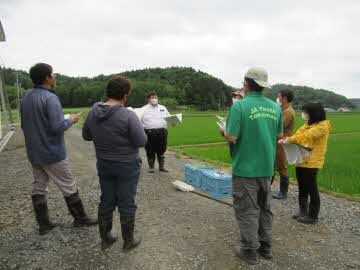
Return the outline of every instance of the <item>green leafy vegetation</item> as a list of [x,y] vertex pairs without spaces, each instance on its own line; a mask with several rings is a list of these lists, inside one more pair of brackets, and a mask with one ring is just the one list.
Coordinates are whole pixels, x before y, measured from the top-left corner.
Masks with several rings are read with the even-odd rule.
[[[219,113],[207,113],[205,114],[185,114],[183,124],[180,125],[174,128],[169,128],[169,144],[173,146],[179,145],[200,144],[221,142],[225,140],[220,136],[218,127],[216,124],[216,115]],[[360,132],[360,113],[328,113],[327,117],[331,122],[333,128],[332,133],[343,133]],[[301,119],[300,114],[298,114],[296,120],[296,128],[297,128],[304,124],[304,120]],[[224,115],[226,113],[220,113],[220,115]]]
[[[231,102],[231,93],[234,88],[227,85],[221,80],[206,73],[185,67],[171,67],[167,68],[152,68],[132,71],[128,71],[118,74],[130,78],[132,82],[133,90],[128,103],[129,106],[137,107],[141,106],[145,103],[146,95],[149,91],[156,91],[159,95],[161,99],[161,103],[169,107],[181,106],[189,108],[195,108],[202,111],[211,110],[223,110],[229,106]],[[89,107],[93,104],[104,99],[104,90],[107,82],[115,74],[109,75],[100,75],[92,78],[84,77],[73,77],[57,74],[57,93],[61,100],[64,107]],[[356,107],[346,97],[321,89],[315,89],[304,86],[296,86],[281,84],[276,84],[271,87],[273,88],[265,90],[265,95],[274,100],[279,90],[286,88],[291,89],[295,92],[295,96],[294,105],[299,109],[305,102],[320,102],[326,107],[337,109],[340,107]],[[19,81],[21,88],[21,93],[33,87],[27,72],[10,69],[4,69],[4,75],[12,108],[16,108],[16,73],[18,73]]]
[[[360,167],[358,166],[359,162],[360,142],[360,134],[349,134],[345,135],[338,134],[330,136],[324,169],[320,171],[318,179],[319,185],[326,190],[333,192],[346,194],[360,198]],[[222,145],[218,146],[198,147],[180,149],[180,152],[200,160],[211,161],[225,163],[230,165],[231,159],[229,153],[229,149],[227,145]],[[295,179],[295,170],[292,165],[290,168],[290,175],[293,180]]]

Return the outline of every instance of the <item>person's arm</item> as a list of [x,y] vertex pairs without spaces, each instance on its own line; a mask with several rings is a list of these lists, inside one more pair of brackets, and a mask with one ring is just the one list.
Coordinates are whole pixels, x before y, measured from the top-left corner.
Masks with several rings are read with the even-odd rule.
[[227,118],[226,126],[226,130],[224,133],[225,138],[230,142],[235,143],[237,142],[240,131],[241,113],[241,108],[238,104],[236,105],[234,104],[231,108],[230,112]]
[[283,117],[282,123],[283,121],[283,126],[284,130],[288,128],[290,126],[291,126],[294,120],[293,116],[289,111],[285,110],[284,110],[282,114],[282,119]]
[[284,135],[283,133],[284,127],[284,122],[282,118],[282,114],[280,111],[279,117],[277,131],[277,140],[279,140],[283,139]]
[[164,105],[163,108],[165,112],[165,117],[169,117],[170,115],[170,114],[166,107]]
[[129,127],[129,137],[132,144],[137,147],[143,147],[146,145],[147,141],[147,135],[146,135],[143,127],[142,124],[136,114],[132,112],[129,112],[128,129]]
[[88,121],[89,123],[89,117],[91,112],[88,113],[88,114],[85,122],[82,129],[82,136],[85,141],[92,141],[93,139],[93,137],[90,129],[89,126]]
[[302,128],[301,131],[288,138],[289,143],[295,143],[303,145],[311,145],[314,140],[316,140],[325,135],[329,132],[327,127],[322,125],[318,125],[313,128]]
[[51,132],[55,133],[56,134],[61,133],[65,131],[71,127],[73,123],[73,115],[68,119],[64,119],[64,116],[62,107],[58,97],[54,95],[47,98],[46,103],[46,108],[48,116],[49,124]]

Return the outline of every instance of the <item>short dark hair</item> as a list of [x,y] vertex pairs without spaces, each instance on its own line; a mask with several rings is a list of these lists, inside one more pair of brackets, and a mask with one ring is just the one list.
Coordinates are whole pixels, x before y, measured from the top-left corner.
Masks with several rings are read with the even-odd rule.
[[282,97],[286,97],[288,102],[292,102],[294,98],[294,92],[292,90],[286,89],[284,89],[279,92],[279,93]]
[[108,83],[106,89],[106,94],[108,98],[119,100],[123,99],[125,95],[128,95],[131,89],[131,84],[129,80],[125,77],[119,76],[114,76]]
[[43,63],[38,63],[36,64],[30,68],[29,74],[32,81],[35,86],[40,85],[44,83],[49,76],[50,78],[53,71],[53,69],[49,64]]
[[302,111],[308,114],[309,114],[309,118],[308,123],[310,125],[326,120],[326,113],[323,107],[320,103],[308,103],[302,106]]
[[261,86],[256,83],[253,79],[245,77],[245,79],[244,79],[247,83],[249,86],[251,90],[251,91],[258,92],[262,92],[264,88],[264,87]]
[[154,91],[152,91],[148,93],[147,96],[148,100],[151,96],[157,96],[157,93]]

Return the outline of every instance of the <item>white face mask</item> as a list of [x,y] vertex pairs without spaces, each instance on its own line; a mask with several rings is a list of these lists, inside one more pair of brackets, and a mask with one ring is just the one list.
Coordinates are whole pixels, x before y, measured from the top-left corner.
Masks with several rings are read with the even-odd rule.
[[156,106],[158,103],[158,98],[153,98],[151,99],[150,100],[150,104],[154,106]]
[[239,100],[241,99],[233,98],[232,97],[232,102],[233,104]]
[[308,121],[307,115],[306,115],[303,111],[301,115],[302,119],[305,119],[303,120]]
[[276,102],[280,107],[282,104],[282,103],[279,98],[277,98]]

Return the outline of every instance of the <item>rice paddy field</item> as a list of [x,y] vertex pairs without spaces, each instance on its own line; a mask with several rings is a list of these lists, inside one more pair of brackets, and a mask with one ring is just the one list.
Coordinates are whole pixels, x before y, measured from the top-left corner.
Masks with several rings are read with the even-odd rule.
[[[331,122],[333,129],[329,140],[327,156],[324,169],[319,174],[319,184],[323,190],[345,195],[360,199],[360,112],[354,112],[350,113],[328,113],[327,117]],[[225,116],[227,112],[187,112],[183,114],[183,123],[175,128],[169,128],[169,145],[171,150],[184,154],[195,159],[221,164],[226,166],[230,166],[231,160],[229,154],[228,147],[225,143],[224,138],[220,136],[218,127],[216,124],[216,115]],[[75,108],[73,109],[65,109],[63,113],[69,113],[82,112],[82,118],[78,126],[81,127],[89,108]],[[296,129],[305,123],[298,114],[296,121]],[[290,175],[295,182],[295,171],[293,167],[290,167]],[[221,143],[225,144],[219,144],[211,145],[214,143]],[[202,146],[195,146],[200,144]]]
[[[322,190],[348,195],[355,198],[360,198],[360,113],[335,113],[326,115],[334,128],[329,139],[327,156],[324,169],[319,174],[318,180]],[[173,147],[173,150],[196,159],[212,162],[230,166],[231,160],[227,144],[219,145],[211,145],[211,143],[224,142],[224,139],[219,135],[218,128],[215,123],[215,115],[191,115],[187,117],[185,115],[183,125],[170,130],[169,141],[171,145],[180,147]],[[304,120],[297,116],[297,128],[304,124]],[[295,182],[295,171],[294,167],[290,167],[290,175]],[[206,144],[201,146],[185,146],[190,144],[192,145],[199,144]]]
[[[202,144],[220,142],[224,140],[219,134],[218,126],[216,124],[216,115],[224,116],[225,112],[219,114],[215,113],[211,114],[207,113],[199,113],[197,114],[184,114],[183,124],[169,130],[169,144],[172,146],[195,144]],[[332,133],[347,133],[360,132],[360,113],[334,113],[332,114],[328,114],[328,118],[331,122],[333,128]],[[296,121],[296,129],[305,123],[304,122],[298,113]]]

